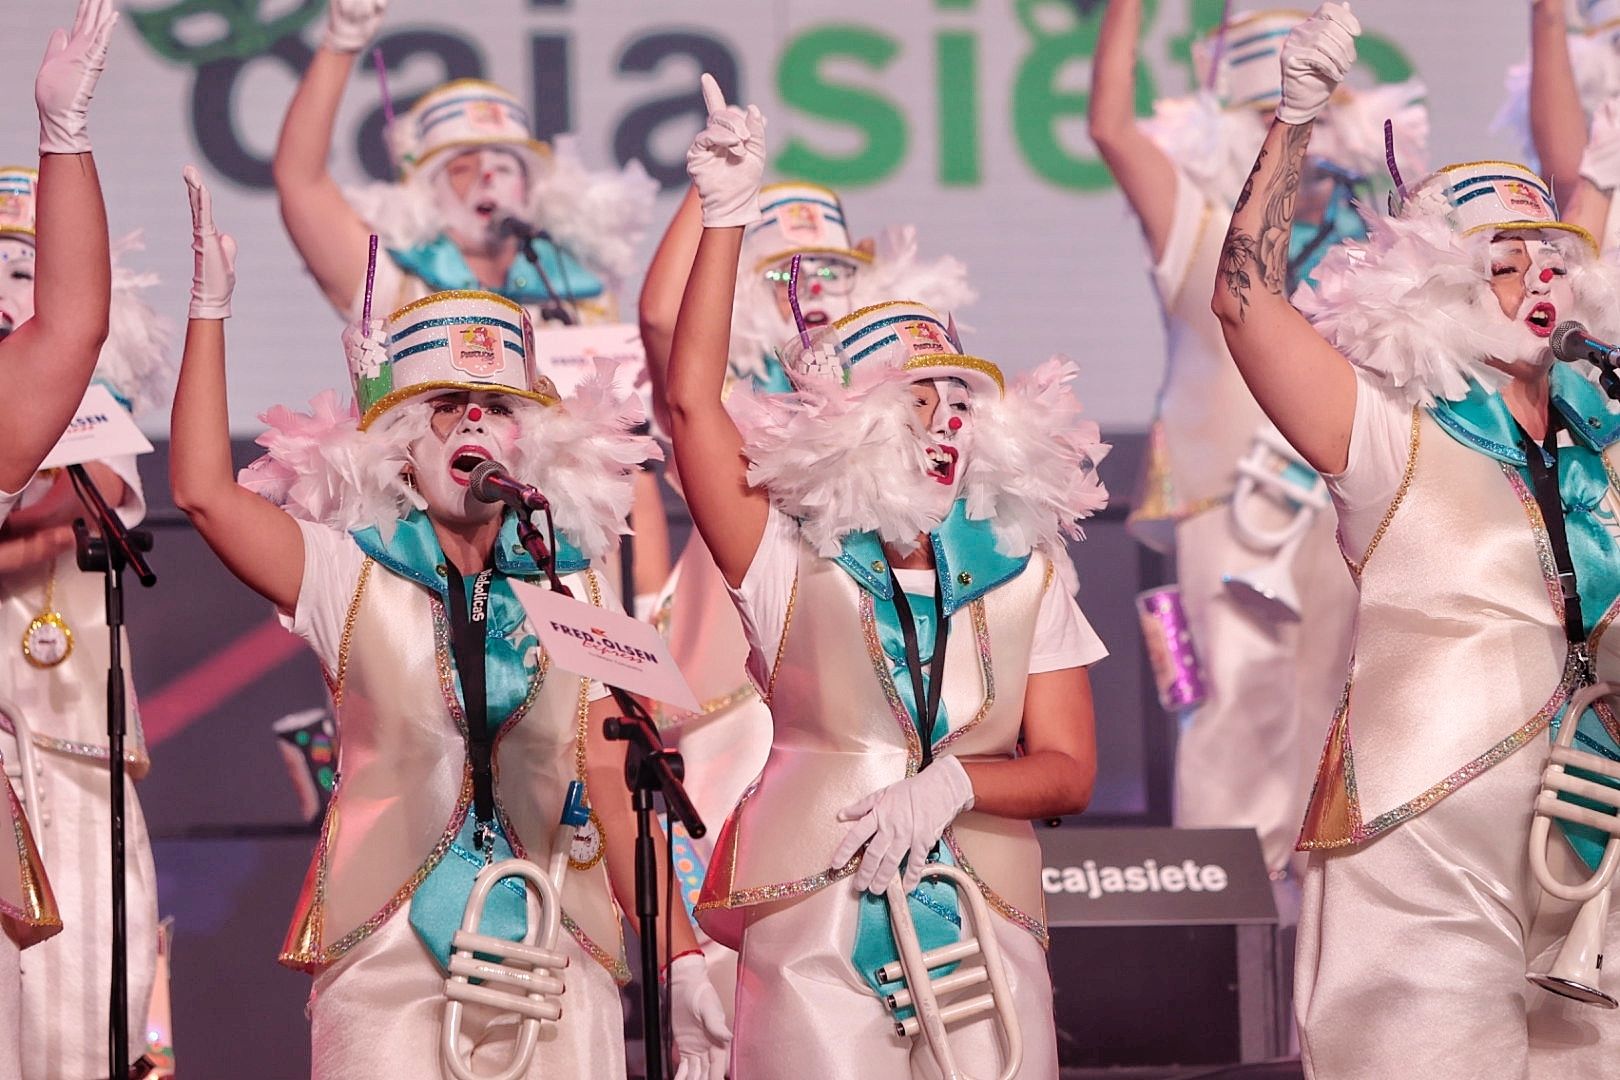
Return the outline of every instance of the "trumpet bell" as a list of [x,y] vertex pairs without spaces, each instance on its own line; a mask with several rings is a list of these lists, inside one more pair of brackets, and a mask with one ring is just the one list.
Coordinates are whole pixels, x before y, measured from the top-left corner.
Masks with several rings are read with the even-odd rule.
[[1603,957],[1603,946],[1610,905],[1610,893],[1605,889],[1583,905],[1551,969],[1544,973],[1526,973],[1528,981],[1550,992],[1605,1009],[1616,1009],[1620,1002],[1600,987],[1599,980]]

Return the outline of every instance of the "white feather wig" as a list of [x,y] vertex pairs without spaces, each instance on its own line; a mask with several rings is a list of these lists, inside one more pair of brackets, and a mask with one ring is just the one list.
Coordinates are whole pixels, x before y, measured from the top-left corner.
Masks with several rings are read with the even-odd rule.
[[[431,430],[429,396],[396,405],[381,421],[361,432],[358,413],[352,404],[341,404],[336,391],[326,391],[312,401],[309,414],[277,406],[259,417],[270,428],[256,440],[268,452],[239,473],[238,482],[281,506],[293,516],[345,531],[375,526],[389,539],[397,521],[426,504],[405,478],[412,444]],[[519,431],[510,467],[517,477],[543,490],[552,502],[557,529],[589,558],[596,559],[615,547],[618,537],[627,533],[635,469],[644,461],[662,456],[653,441],[629,431],[644,419],[638,398],[615,387],[612,361],[601,361],[564,404],[554,409],[514,399]]]
[[[1620,53],[1607,36],[1593,37],[1577,32],[1567,35],[1569,51],[1581,104],[1588,118],[1609,98],[1620,92]],[[1512,66],[1505,77],[1506,97],[1491,126],[1492,133],[1508,133],[1518,140],[1526,165],[1539,171],[1530,124],[1529,88],[1530,82],[1530,63],[1524,61]]]
[[170,399],[174,375],[174,322],[156,313],[141,294],[160,280],[155,274],[133,271],[122,264],[122,256],[144,249],[142,233],[135,230],[112,245],[112,272],[108,335],[98,359],[94,375],[110,384],[117,395],[129,401],[132,413],[139,414],[162,406]]
[[[872,262],[860,268],[850,300],[851,311],[896,296],[912,297],[939,312],[953,312],[977,300],[964,263],[949,255],[927,260],[919,255],[916,227],[908,225],[888,227],[876,235]],[[729,357],[731,373],[740,378],[765,375],[765,357],[796,333],[793,323],[780,314],[772,290],[761,274],[752,272],[762,254],[745,244],[739,263],[739,278],[734,300]]]
[[1312,132],[1310,152],[1360,177],[1379,178],[1388,177],[1386,149],[1383,126],[1386,119],[1391,121],[1397,165],[1405,176],[1418,177],[1428,174],[1429,117],[1425,104],[1426,88],[1418,79],[1404,82],[1381,84],[1336,97]]
[[[540,176],[532,177],[526,216],[549,233],[560,244],[617,289],[636,268],[637,251],[652,219],[657,184],[635,160],[618,170],[589,171],[584,165],[576,137],[564,134],[554,140],[548,165]],[[444,230],[444,221],[432,194],[429,170],[420,170],[398,183],[374,183],[345,190],[345,195],[361,219],[377,232],[386,247],[409,248],[435,240]]]
[[[926,459],[912,423],[913,399],[909,389],[920,373],[868,364],[856,367],[848,390],[832,382],[784,395],[759,395],[745,388],[733,393],[728,405],[743,437],[750,484],[767,488],[774,506],[801,521],[804,534],[818,555],[833,557],[849,534],[869,530],[904,552],[915,548],[918,536],[938,526],[937,487],[925,474]],[[1053,359],[1011,386],[1002,400],[976,400],[974,449],[967,455],[962,491],[970,518],[991,520],[999,551],[1017,557],[1038,548],[1060,549],[1064,538],[1081,536],[1078,521],[1105,506],[1108,496],[1095,467],[1110,448],[1099,440],[1096,424],[1079,420],[1079,406],[1069,386],[1078,370],[1068,361]],[[935,369],[926,377],[948,377],[948,369]]]
[[1144,130],[1209,202],[1223,206],[1233,206],[1264,142],[1266,127],[1259,113],[1250,109],[1224,109],[1212,94],[1202,91],[1186,97],[1162,99],[1154,103],[1154,117],[1144,122]]
[[[1413,405],[1427,405],[1437,398],[1455,400],[1467,395],[1471,381],[1496,390],[1508,376],[1485,361],[1516,346],[1518,330],[1504,318],[1490,283],[1490,231],[1459,237],[1445,219],[1443,205],[1430,206],[1410,205],[1402,218],[1387,218],[1362,210],[1370,229],[1366,240],[1343,243],[1327,255],[1314,273],[1316,286],[1302,285],[1292,300],[1324,337],[1358,366],[1375,375]],[[1620,327],[1620,266],[1596,258],[1582,239],[1560,232],[1552,240],[1564,253],[1577,311],[1559,316],[1582,320],[1595,335],[1611,340]],[[1432,190],[1417,199],[1445,201],[1442,193]]]

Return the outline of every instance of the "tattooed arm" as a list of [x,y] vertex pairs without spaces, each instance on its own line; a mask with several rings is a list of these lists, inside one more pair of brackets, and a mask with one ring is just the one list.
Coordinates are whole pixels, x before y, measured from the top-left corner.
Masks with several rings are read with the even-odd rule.
[[1256,400],[1286,438],[1314,468],[1329,474],[1345,469],[1356,398],[1354,375],[1348,361],[1319,335],[1289,301],[1286,291],[1289,242],[1312,123],[1290,124],[1275,120],[1236,205],[1222,252],[1212,303],[1231,353]]

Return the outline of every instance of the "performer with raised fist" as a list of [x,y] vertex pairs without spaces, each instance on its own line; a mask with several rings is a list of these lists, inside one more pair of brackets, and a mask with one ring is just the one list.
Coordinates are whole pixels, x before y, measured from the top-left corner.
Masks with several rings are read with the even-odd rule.
[[[1620,607],[1614,466],[1620,426],[1589,365],[1555,364],[1548,342],[1558,321],[1580,319],[1599,337],[1616,340],[1620,270],[1598,259],[1590,233],[1559,218],[1547,183],[1523,166],[1491,161],[1449,166],[1399,190],[1394,215],[1322,260],[1314,286],[1289,296],[1286,260],[1314,125],[1354,62],[1359,24],[1346,4],[1327,3],[1290,33],[1282,49],[1282,99],[1227,233],[1212,302],[1237,367],[1267,414],[1310,465],[1326,476],[1359,595],[1353,656],[1299,839],[1308,852],[1294,992],[1305,1072],[1314,1078],[1612,1076],[1618,1015],[1546,993],[1525,980],[1560,950],[1580,906],[1545,894],[1531,869],[1531,822],[1553,731],[1575,721],[1579,746],[1597,759],[1620,761],[1611,721],[1590,710],[1572,722],[1563,712],[1572,693],[1595,679],[1620,678],[1620,654],[1604,631]],[[1585,877],[1608,833],[1579,824],[1541,849],[1561,881]],[[1599,936],[1615,942],[1620,919],[1611,914]]]

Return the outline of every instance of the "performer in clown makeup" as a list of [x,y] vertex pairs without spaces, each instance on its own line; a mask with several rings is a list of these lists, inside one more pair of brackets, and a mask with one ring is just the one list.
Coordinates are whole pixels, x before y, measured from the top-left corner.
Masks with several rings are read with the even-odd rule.
[[[1091,137],[1141,223],[1166,324],[1168,358],[1151,435],[1148,472],[1129,524],[1139,540],[1158,551],[1175,553],[1177,582],[1203,670],[1207,696],[1184,712],[1177,749],[1174,820],[1181,826],[1253,826],[1258,831],[1285,920],[1298,900],[1291,840],[1309,790],[1310,760],[1337,697],[1349,636],[1354,594],[1334,547],[1332,517],[1264,493],[1234,505],[1240,462],[1275,436],[1232,366],[1205,297],[1205,282],[1215,273],[1223,229],[1277,104],[1280,82],[1277,56],[1285,35],[1306,16],[1290,9],[1238,12],[1194,47],[1200,87],[1190,97],[1158,100],[1150,122],[1135,116],[1137,48],[1142,19],[1142,0],[1111,0],[1103,17],[1093,73],[1090,119]],[[1339,92],[1324,115],[1298,198],[1301,227],[1294,231],[1287,269],[1292,290],[1338,242],[1366,232],[1351,200],[1382,203],[1385,186],[1384,120],[1392,117],[1397,158],[1408,171],[1421,174],[1428,124],[1420,85],[1409,83]],[[1311,518],[1298,545],[1273,542],[1296,513]],[[1271,599],[1294,592],[1288,604]]]
[[[1545,971],[1572,927],[1577,906],[1545,895],[1529,868],[1531,809],[1570,693],[1589,680],[1620,678],[1620,655],[1604,630],[1620,606],[1620,497],[1613,479],[1620,418],[1585,365],[1553,363],[1548,340],[1557,322],[1575,318],[1609,341],[1619,329],[1620,271],[1598,259],[1590,234],[1559,218],[1548,185],[1526,167],[1499,161],[1449,166],[1404,189],[1395,217],[1372,221],[1370,237],[1332,252],[1290,304],[1280,259],[1292,230],[1291,201],[1318,115],[1353,62],[1359,25],[1344,6],[1330,3],[1293,31],[1283,49],[1283,100],[1227,236],[1212,303],[1238,368],[1266,412],[1305,459],[1326,476],[1358,594],[1353,657],[1298,840],[1310,854],[1299,933],[1294,999],[1306,1076],[1605,1076],[1613,1073],[1618,1015],[1552,995],[1526,981],[1526,971]],[[1606,836],[1579,825],[1549,844],[1550,867],[1565,882],[1584,878]],[[1576,720],[1581,748],[1620,761],[1613,729],[1590,711]],[[1610,914],[1605,937],[1616,942],[1620,918]]]
[[[766,185],[760,194],[761,218],[746,229],[732,313],[728,378],[761,391],[780,392],[792,387],[774,349],[794,334],[796,324],[789,297],[792,260],[799,257],[798,304],[807,327],[821,329],[859,307],[894,296],[914,296],[940,310],[953,310],[974,299],[963,265],[953,258],[919,259],[914,227],[884,229],[875,240],[852,243],[842,203],[836,192],[818,185],[795,181]],[[770,744],[770,715],[745,674],[748,645],[724,581],[700,536],[692,533],[653,609],[654,620],[669,640],[676,659],[704,708],[694,715],[666,711],[659,716],[667,740],[678,745],[685,761],[687,790],[706,821],[722,822],[763,766]],[[693,188],[671,222],[649,268],[640,299],[640,324],[652,378],[654,410],[665,431],[664,386],[673,329],[703,228],[699,196]],[[698,842],[676,836],[692,869],[683,878],[684,895],[692,904],[714,847],[713,832]],[[717,983],[727,989],[734,977],[736,958],[731,950],[707,940],[703,945]]]
[[[66,931],[24,956],[22,990],[26,1075],[89,1079],[105,1075],[107,1011],[103,991],[110,978],[112,928],[107,901],[111,889],[108,844],[111,811],[107,775],[106,678],[109,664],[105,598],[101,575],[80,573],[73,549],[72,521],[87,515],[64,469],[38,473],[21,492],[0,531],[0,641],[9,645],[0,658],[0,712],[16,711],[31,733],[38,770],[28,781],[51,814],[33,825],[55,888]],[[138,293],[157,279],[117,266],[117,253],[139,246],[138,233],[118,245],[112,275],[110,329],[94,374],[123,407],[140,414],[167,400],[173,327],[149,309]],[[126,902],[131,1032],[139,1035],[132,1056],[144,1049],[147,1011],[157,969],[157,878],[135,782],[150,768],[137,707],[131,710],[125,821],[129,857]],[[0,229],[0,333],[22,332],[34,316],[37,172],[29,168],[0,168],[6,218]],[[145,517],[145,497],[134,454],[84,463],[99,491],[130,527]],[[0,753],[16,757],[15,734],[0,731]],[[126,693],[135,701],[126,658]]]
[[[572,836],[561,894],[566,958],[562,1019],[543,1036],[524,1077],[624,1077],[621,987],[628,979],[616,902],[631,895],[634,821],[623,777],[624,748],[601,734],[612,701],[586,681],[554,669],[528,624],[512,582],[546,580],[520,541],[514,514],[471,497],[468,474],[489,459],[546,492],[554,507],[556,570],[579,598],[601,607],[616,601],[593,565],[625,532],[635,470],[657,447],[630,431],[642,412],[602,369],[564,403],[535,367],[531,324],[519,304],[480,290],[437,293],[402,307],[371,328],[352,327],[345,340],[357,402],[352,412],[326,394],[310,416],[272,409],[265,456],[236,479],[230,474],[222,321],[230,312],[235,244],[214,229],[207,192],[188,169],[197,259],[187,346],[173,417],[171,481],[175,500],[237,577],[276,604],[283,621],[316,651],[330,679],[338,728],[340,777],[280,961],[315,976],[310,1006],[314,1078],[362,1079],[437,1074],[445,965],[478,868],[515,853],[547,867],[571,782],[583,782],[591,813]],[[729,1033],[687,920],[672,920],[675,956],[665,958],[682,1077],[721,1077]],[[518,1029],[491,1009],[470,1005],[458,1042],[478,1072],[509,1061]],[[526,921],[522,892],[497,887],[484,911],[482,932],[518,940]]]
[[[761,217],[764,117],[725,104],[711,78],[703,77],[710,121],[687,155],[704,225],[676,329],[666,392],[675,452],[694,520],[731,592],[749,640],[748,673],[772,712],[774,741],[762,772],[725,824],[696,909],[705,932],[740,952],[731,1075],[749,1078],[930,1076],[927,1050],[896,1034],[873,972],[894,957],[885,889],[901,881],[925,947],[952,939],[960,922],[954,890],[917,881],[929,859],[947,860],[968,871],[994,913],[979,933],[993,935],[1003,951],[1023,1041],[1022,1077],[1055,1077],[1057,1068],[1037,844],[1028,819],[1078,812],[1089,798],[1095,762],[1088,666],[1105,654],[1071,597],[1063,538],[1107,499],[1093,467],[1105,451],[1068,390],[1073,367],[1055,361],[1008,390],[996,365],[964,354],[937,312],[904,299],[864,307],[790,342],[780,355],[799,392],[763,395],[738,386],[724,404],[731,313],[746,228]],[[956,1061],[975,1075],[995,1075],[1001,1064],[993,1020],[982,1017],[954,1029]]]

